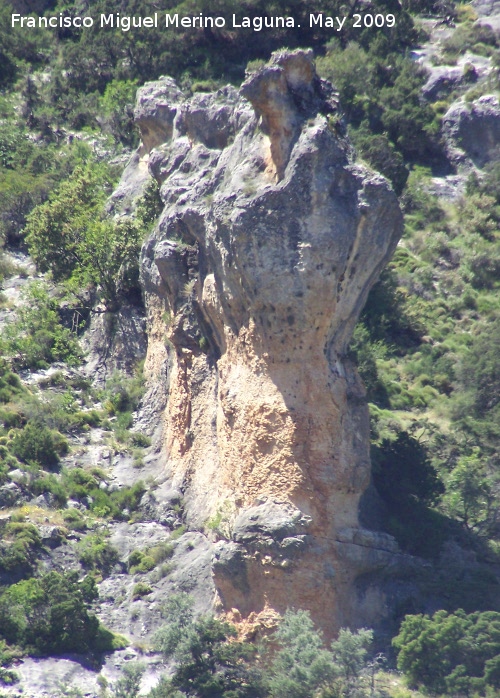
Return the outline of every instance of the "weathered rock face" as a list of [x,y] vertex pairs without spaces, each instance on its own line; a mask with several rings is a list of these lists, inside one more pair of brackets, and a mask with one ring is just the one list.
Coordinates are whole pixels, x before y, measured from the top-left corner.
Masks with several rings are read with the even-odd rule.
[[497,95],[484,95],[470,104],[462,100],[452,104],[443,118],[443,133],[449,157],[452,162],[460,167],[469,169],[475,167],[482,168],[490,161],[498,156],[498,151],[500,140],[500,105]]
[[396,197],[384,179],[353,162],[353,154],[336,111],[336,99],[332,87],[317,77],[310,52],[299,51],[274,55],[270,65],[249,77],[239,92],[230,87],[186,99],[169,78],[150,84],[139,90],[137,115],[149,156],[149,170],[160,182],[165,208],[155,232],[143,247],[141,272],[148,316],[149,347],[146,369],[151,382],[166,382],[169,389],[164,424],[164,451],[174,486],[182,489],[189,525],[201,527],[209,521],[227,537],[216,545],[214,576],[223,609],[237,608],[244,617],[274,609],[280,612],[291,606],[307,608],[330,634],[342,625],[366,621],[357,617],[352,583],[358,575],[385,564],[394,544],[388,537],[364,532],[359,543],[358,503],[369,481],[369,422],[363,387],[345,352],[369,290],[393,252],[403,225]]

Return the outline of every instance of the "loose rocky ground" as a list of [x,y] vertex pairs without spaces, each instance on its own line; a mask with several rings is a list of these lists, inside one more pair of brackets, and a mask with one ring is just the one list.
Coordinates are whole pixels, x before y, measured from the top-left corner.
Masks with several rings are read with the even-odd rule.
[[[20,471],[10,471],[10,482],[1,487],[2,521],[21,509],[26,520],[37,525],[44,547],[39,562],[39,572],[77,570],[86,572],[80,561],[81,545],[88,537],[103,534],[116,555],[113,565],[98,584],[99,598],[95,605],[95,613],[106,627],[127,637],[129,647],[104,657],[102,665],[94,666],[86,657],[72,656],[21,660],[14,668],[20,679],[14,686],[1,689],[8,695],[20,695],[30,698],[63,695],[62,690],[77,689],[85,696],[98,696],[97,678],[101,673],[112,685],[124,663],[141,659],[148,667],[143,679],[144,691],[154,685],[165,668],[151,648],[152,635],[162,625],[161,606],[166,596],[176,591],[187,591],[194,597],[198,612],[208,612],[213,606],[213,586],[210,573],[211,545],[202,533],[184,532],[182,525],[182,496],[169,488],[163,463],[154,446],[143,449],[139,465],[127,448],[120,448],[109,428],[92,427],[69,435],[69,453],[61,460],[61,468],[101,469],[107,477],[100,485],[110,491],[132,486],[140,479],[145,483],[146,490],[137,511],[129,521],[112,521],[94,516],[88,518],[88,531],[69,531],[51,495],[31,496],[23,484],[25,475]],[[40,401],[51,398],[61,388],[50,386],[50,379],[57,375],[73,381],[86,378],[96,365],[102,366],[98,377],[104,385],[108,376],[103,369],[98,347],[94,350],[91,333],[87,340],[88,352],[81,367],[69,368],[63,364],[55,364],[46,369],[20,372],[23,384],[38,395]],[[12,267],[12,275],[2,284],[3,302],[0,311],[0,331],[16,317],[16,311],[24,301],[22,292],[33,280],[41,278],[28,256],[20,250],[7,250],[5,255]],[[131,552],[147,550],[155,546],[164,546],[169,543],[168,559],[146,572],[129,573],[127,562]],[[141,432],[154,431],[151,411],[140,407],[134,414],[133,431],[139,424]],[[131,365],[141,358],[133,344],[122,357],[123,363]],[[143,596],[134,595],[134,588],[138,583],[152,590]],[[87,515],[86,506],[71,499],[67,504]],[[91,406],[98,409],[102,407],[99,403]]]

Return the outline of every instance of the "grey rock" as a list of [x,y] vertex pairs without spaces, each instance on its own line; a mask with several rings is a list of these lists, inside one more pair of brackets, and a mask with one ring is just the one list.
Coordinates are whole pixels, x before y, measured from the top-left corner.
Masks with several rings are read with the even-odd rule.
[[498,156],[500,143],[500,107],[498,97],[494,95],[485,95],[470,103],[461,100],[452,104],[443,118],[442,130],[449,158],[455,164],[464,168],[483,167],[490,161]]
[[40,525],[38,529],[42,542],[42,544],[51,548],[55,548],[59,546],[62,542],[64,538],[64,533],[58,526],[48,525]]
[[[334,568],[339,568],[334,533],[357,521],[358,501],[369,480],[369,421],[363,388],[345,353],[354,327],[369,290],[394,250],[402,229],[402,218],[394,192],[384,178],[354,162],[354,153],[341,118],[334,89],[316,75],[311,51],[274,53],[269,65],[249,76],[238,92],[231,88],[186,99],[171,82],[152,84],[138,101],[138,123],[152,173],[159,182],[164,211],[141,252],[141,278],[150,329],[147,365],[155,368],[149,385],[162,384],[165,403],[163,450],[165,468],[183,494],[185,522],[196,528],[220,514],[233,540],[224,544],[214,564],[215,581],[223,602],[236,607],[256,612],[262,607],[268,573],[274,574],[271,606],[311,604],[302,583],[290,573],[301,565],[323,585],[314,614],[319,621],[333,629],[340,616],[327,615],[318,607],[322,593],[337,596],[327,610],[351,605],[349,575],[360,567],[346,562],[337,575],[342,581],[334,591],[322,573],[325,558],[331,556]],[[238,547],[242,544],[254,557],[244,560],[251,592],[245,601],[240,583],[231,583]],[[170,515],[165,511],[163,521],[171,523]],[[299,539],[311,529],[311,538]],[[283,539],[297,539],[282,546]],[[365,554],[368,567],[374,562]]]
[[38,507],[43,508],[49,509],[54,507],[56,503],[56,499],[52,493],[47,492],[47,493],[42,494],[35,498],[30,501],[30,505],[31,504]]
[[140,152],[135,152],[130,158],[120,180],[119,184],[106,204],[106,210],[109,215],[122,216],[129,216],[133,214],[137,202],[144,193],[148,185],[151,181],[151,176],[148,170],[147,163]]
[[82,345],[87,354],[87,359],[84,371],[87,376],[92,378],[96,385],[101,385],[116,371],[121,371],[131,376],[137,364],[145,356],[147,345],[147,339],[145,329],[145,317],[142,309],[135,306],[122,306],[117,312],[99,312],[93,315],[89,326],[82,339]]
[[284,555],[288,557],[292,557],[304,551],[306,544],[306,536],[296,536],[294,537],[288,537],[284,538],[281,542],[281,549]]
[[185,97],[172,78],[163,77],[156,81],[147,83],[138,90],[134,114],[134,118],[141,130],[141,137],[145,148],[148,152],[157,145],[165,142],[171,137],[174,117],[176,113],[175,105]]
[[28,478],[27,473],[19,469],[15,469],[8,472],[7,476],[10,480],[18,485],[22,485],[27,483]]
[[225,578],[230,581],[231,586],[243,594],[248,594],[250,591],[247,566],[247,551],[244,546],[232,542],[220,541],[215,545],[212,562],[212,566],[215,576],[221,578]]
[[0,488],[0,508],[7,508],[17,506],[29,500],[28,498],[16,482],[12,482],[4,484]]
[[[433,66],[429,76],[426,82],[422,88],[422,92],[425,98],[431,101],[435,101],[444,98],[463,83],[464,79],[464,75],[463,68],[458,66]],[[469,71],[469,82],[473,75]]]
[[393,536],[385,533],[364,529],[358,528],[356,529],[344,529],[337,532],[337,541],[344,543],[351,543],[359,546],[396,554],[400,552],[399,547]]
[[240,543],[249,542],[264,537],[270,537],[275,540],[285,541],[295,534],[305,532],[311,520],[299,510],[285,505],[269,502],[242,511],[237,517],[233,526],[233,540]]

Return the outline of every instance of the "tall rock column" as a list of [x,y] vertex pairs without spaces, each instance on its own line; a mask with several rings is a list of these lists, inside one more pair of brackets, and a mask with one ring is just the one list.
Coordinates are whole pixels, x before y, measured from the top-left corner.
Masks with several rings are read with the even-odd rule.
[[[149,347],[147,367],[152,381],[167,381],[168,397],[164,420],[164,448],[166,465],[175,485],[183,491],[189,525],[219,530],[214,557],[215,581],[223,608],[251,618],[271,608],[282,613],[288,606],[308,608],[329,634],[359,618],[353,583],[358,575],[379,566],[394,547],[389,538],[359,529],[358,503],[369,482],[369,421],[364,389],[346,354],[351,334],[370,289],[394,250],[403,226],[396,196],[384,178],[355,163],[339,114],[333,86],[317,77],[309,51],[275,53],[269,65],[249,77],[239,92],[230,87],[185,99],[169,78],[148,85],[140,92],[135,118],[153,147],[149,155],[149,169],[160,183],[165,208],[156,229],[142,250],[142,277],[149,317]],[[167,376],[154,372],[166,354],[169,360]]]

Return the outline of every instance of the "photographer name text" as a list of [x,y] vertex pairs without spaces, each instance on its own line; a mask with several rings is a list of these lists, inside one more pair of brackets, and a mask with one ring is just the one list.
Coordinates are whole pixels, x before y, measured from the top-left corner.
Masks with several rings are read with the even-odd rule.
[[[301,24],[290,16],[238,16],[233,13],[231,21],[221,16],[207,16],[202,14],[189,16],[183,16],[177,13],[164,15],[156,13],[150,16],[126,16],[119,13],[109,14],[100,14],[98,18],[87,16],[69,16],[63,13],[51,16],[37,17],[12,13],[11,18],[11,26],[29,29],[89,28],[97,26],[103,29],[116,29],[126,32],[136,29],[161,28],[174,30],[197,29],[246,29],[257,32],[267,29],[281,29],[300,28]],[[347,26],[361,29],[372,28],[395,27],[396,19],[394,14],[357,13],[350,16],[330,16],[323,13],[310,13],[307,19],[309,28],[324,28],[339,32]]]

